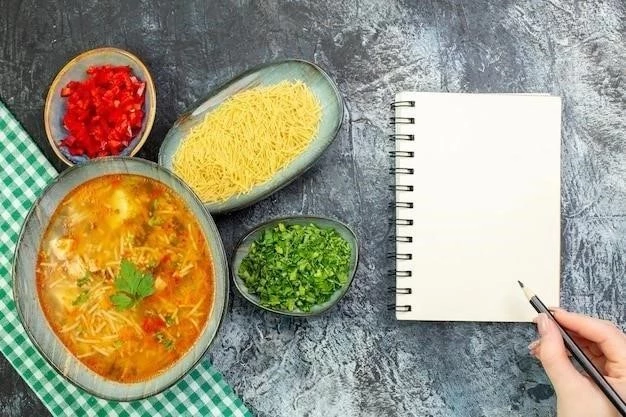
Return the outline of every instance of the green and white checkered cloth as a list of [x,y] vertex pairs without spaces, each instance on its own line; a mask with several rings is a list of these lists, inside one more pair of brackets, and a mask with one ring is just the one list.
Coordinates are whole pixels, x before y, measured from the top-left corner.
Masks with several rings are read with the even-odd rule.
[[0,215],[0,350],[39,397],[53,415],[58,416],[180,416],[221,416],[246,417],[252,415],[220,375],[206,359],[200,362],[183,380],[164,392],[145,400],[124,403],[106,401],[90,395],[68,382],[54,370],[34,347],[18,319],[12,295],[11,282],[11,260],[22,223],[33,202],[47,184],[57,173],[4,105],[0,101],[0,200],[2,207]]

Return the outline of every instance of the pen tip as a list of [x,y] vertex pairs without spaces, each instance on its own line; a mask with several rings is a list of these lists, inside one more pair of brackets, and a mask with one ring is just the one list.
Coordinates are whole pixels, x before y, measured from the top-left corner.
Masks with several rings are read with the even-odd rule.
[[523,288],[524,288],[524,284],[520,281],[519,280],[517,281],[520,287]]

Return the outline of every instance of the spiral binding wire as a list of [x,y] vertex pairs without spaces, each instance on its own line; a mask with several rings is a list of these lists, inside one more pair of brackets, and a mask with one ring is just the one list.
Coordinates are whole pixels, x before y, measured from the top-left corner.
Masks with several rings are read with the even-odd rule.
[[411,185],[392,185],[388,188],[392,191],[397,191],[412,192],[414,189],[415,188]]
[[406,294],[404,295],[412,294],[412,289],[410,288],[401,288],[390,286],[392,287],[388,287],[388,293],[399,294]]
[[389,304],[388,306],[388,310],[393,311],[395,310],[397,312],[410,312],[413,310],[412,309],[411,305],[403,305]]
[[390,119],[390,123],[391,125],[402,124],[413,124],[415,123],[415,119],[411,117],[393,117],[391,118]]
[[389,136],[388,134],[389,140],[394,141],[402,140],[409,141],[413,141],[415,140],[415,136],[412,134],[390,134]]
[[[410,270],[398,270],[397,268],[389,271],[388,275],[397,279],[409,279],[413,277],[413,272]],[[414,152],[410,151],[399,151],[393,150],[389,152],[390,158],[395,159],[396,165],[400,163],[398,158],[414,158]],[[414,168],[409,168],[395,166],[389,169],[389,174],[394,176],[401,175],[414,175]],[[400,125],[415,124],[415,118],[411,117],[390,117],[390,125]],[[415,136],[412,134],[402,134],[397,133],[389,135],[389,139],[394,142],[401,141],[415,141]],[[396,201],[389,204],[389,208],[394,210],[399,208],[406,209],[414,209],[414,203],[406,201]],[[412,294],[412,290],[409,286],[397,287],[392,286],[388,288],[388,293],[405,295]],[[391,242],[402,243],[413,243],[413,236],[403,236],[394,234],[389,238]],[[396,218],[394,214],[391,222],[396,226],[413,226],[413,219],[401,218]],[[391,304],[387,306],[389,310],[399,312],[412,312],[412,305],[401,305]],[[412,260],[412,254],[408,253],[401,253],[394,252],[387,255],[389,259],[403,260]],[[394,101],[390,106],[392,110],[403,107],[415,107],[415,101]],[[413,192],[415,188],[411,185],[396,184],[390,186],[389,189],[394,191]]]
[[411,278],[412,276],[412,271],[406,271],[393,269],[389,269],[391,270],[388,270],[387,275],[389,278]]
[[405,260],[411,260],[412,258],[412,254],[401,254],[393,252],[392,253],[388,253],[387,256],[388,259]]
[[396,101],[391,103],[391,108],[392,110],[398,107],[415,107],[415,101]]
[[398,167],[394,168],[390,168],[389,170],[389,174],[392,175],[413,175],[414,173],[414,169],[412,168],[407,168]]
[[388,207],[391,209],[396,208],[405,208],[410,209],[414,208],[414,204],[411,202],[396,202],[398,201],[389,203]]
[[400,236],[392,235],[387,239],[391,242],[407,243],[411,243],[413,240],[414,239],[410,236]]
[[414,152],[400,151],[390,151],[389,154],[391,158],[413,158],[414,156]]

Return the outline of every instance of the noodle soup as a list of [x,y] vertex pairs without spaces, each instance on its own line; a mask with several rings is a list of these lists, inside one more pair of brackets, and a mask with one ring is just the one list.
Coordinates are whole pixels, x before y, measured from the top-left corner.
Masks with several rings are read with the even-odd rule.
[[107,379],[127,383],[143,381],[166,369],[187,352],[196,341],[209,316],[214,300],[214,281],[211,255],[199,225],[186,205],[170,188],[155,180],[142,176],[125,174],[104,176],[84,183],[65,197],[54,214],[43,237],[37,260],[37,285],[40,303],[51,327],[70,352],[90,369]]

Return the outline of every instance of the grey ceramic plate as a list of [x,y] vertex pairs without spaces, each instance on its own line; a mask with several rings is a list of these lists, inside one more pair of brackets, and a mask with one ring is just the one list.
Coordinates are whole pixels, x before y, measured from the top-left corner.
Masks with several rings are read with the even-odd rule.
[[275,84],[285,80],[292,81],[301,80],[312,90],[322,105],[322,112],[319,131],[306,150],[266,182],[255,187],[247,193],[235,196],[221,202],[204,202],[210,213],[221,213],[240,209],[260,201],[288,184],[312,166],[334,139],[341,126],[343,119],[343,101],[335,84],[321,68],[309,62],[300,60],[286,60],[260,66],[247,71],[210,93],[208,97],[196,105],[194,109],[182,115],[166,135],[159,152],[159,163],[171,170],[173,156],[189,130],[202,121],[208,113],[234,94],[254,87]]
[[[235,285],[242,296],[255,305],[261,308],[275,313],[292,316],[305,317],[318,315],[327,311],[337,304],[342,297],[346,294],[354,278],[358,264],[359,254],[358,240],[354,232],[346,225],[338,221],[323,217],[309,216],[294,216],[274,219],[256,227],[241,239],[236,246],[233,254],[231,258],[231,269]],[[261,305],[258,296],[250,294],[243,281],[238,275],[239,266],[249,251],[251,244],[261,236],[265,230],[276,226],[279,222],[288,225],[298,224],[303,225],[313,224],[325,229],[330,228],[335,230],[349,243],[351,250],[351,258],[348,276],[348,280],[344,286],[336,291],[330,299],[325,303],[314,306],[309,312],[280,310]]]
[[44,108],[44,124],[49,143],[56,154],[62,161],[69,165],[80,164],[90,159],[85,156],[72,156],[65,147],[60,144],[62,139],[68,134],[63,125],[62,119],[66,111],[66,98],[61,97],[60,93],[62,88],[70,81],[84,80],[87,76],[86,71],[91,66],[111,65],[120,66],[130,66],[134,74],[146,83],[144,107],[144,117],[141,129],[120,155],[125,156],[132,156],[136,154],[145,142],[151,130],[154,121],[156,110],[156,93],[154,83],[148,69],[135,55],[121,49],[109,47],[90,50],[82,53],[71,60],[62,68],[53,81],[49,89]]
[[[228,297],[228,267],[220,235],[212,219],[194,193],[176,176],[154,163],[135,158],[124,158],[119,157],[97,159],[66,170],[47,187],[28,214],[20,234],[13,265],[13,293],[19,317],[30,338],[46,359],[67,379],[92,394],[105,399],[124,401],[144,398],[162,391],[182,378],[201,358],[213,340],[221,323]],[[183,199],[198,221],[213,257],[215,284],[215,296],[209,319],[202,329],[199,338],[189,351],[169,368],[149,380],[136,383],[120,383],[106,379],[90,370],[71,354],[51,328],[42,310],[37,291],[35,269],[40,242],[50,220],[57,207],[67,194],[83,183],[94,178],[110,174],[137,174],[158,180],[172,189]]]

